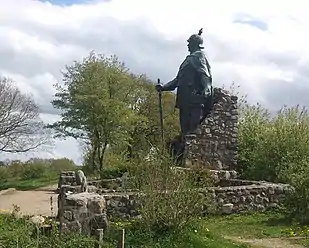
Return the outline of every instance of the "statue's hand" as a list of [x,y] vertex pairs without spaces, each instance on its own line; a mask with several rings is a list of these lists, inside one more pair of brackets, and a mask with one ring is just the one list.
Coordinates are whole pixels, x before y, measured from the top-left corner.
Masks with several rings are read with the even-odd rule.
[[158,83],[155,87],[155,89],[159,92],[163,90],[163,86],[159,84]]

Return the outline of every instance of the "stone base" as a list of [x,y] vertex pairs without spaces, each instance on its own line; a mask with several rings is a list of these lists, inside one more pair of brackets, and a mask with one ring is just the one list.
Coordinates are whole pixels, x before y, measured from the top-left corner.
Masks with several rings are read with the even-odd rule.
[[222,89],[218,88],[214,88],[214,103],[211,112],[196,130],[194,135],[187,135],[185,138],[184,144],[182,148],[183,152],[182,166],[186,167],[190,167],[193,165],[198,165],[214,170],[237,170],[238,133],[237,124],[238,119],[237,102],[237,97]]
[[[210,199],[211,204],[203,208],[201,215],[206,213],[221,214],[246,213],[247,212],[260,212],[268,209],[277,207],[282,204],[288,191],[293,190],[288,184],[277,184],[266,182],[253,181],[234,179],[230,179],[228,180],[222,179],[217,187],[212,187],[201,189],[199,189],[199,193],[203,194]],[[139,213],[137,212],[138,200],[138,192],[131,192],[128,194],[115,193],[111,194],[102,194],[106,200],[108,218],[123,218],[121,219],[135,218],[139,217]]]
[[202,190],[206,195],[210,195],[212,201],[217,213],[222,213],[226,214],[248,212],[258,212],[262,211],[279,206],[284,200],[288,191],[293,190],[291,186],[286,184],[276,184],[267,182],[243,180],[235,179],[225,180],[221,181],[222,187],[213,187]]
[[101,196],[95,193],[85,193],[81,193],[66,195],[61,195],[59,210],[60,229],[61,233],[74,232],[82,233],[87,235],[94,234],[97,229],[101,229],[106,230],[108,226],[106,214],[106,202],[104,196]]

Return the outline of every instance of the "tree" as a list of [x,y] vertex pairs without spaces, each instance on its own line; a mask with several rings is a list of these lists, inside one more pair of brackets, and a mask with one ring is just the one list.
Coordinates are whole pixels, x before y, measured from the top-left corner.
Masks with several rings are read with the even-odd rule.
[[116,56],[106,57],[102,55],[92,52],[80,62],[74,60],[73,65],[68,65],[63,73],[62,84],[56,84],[57,92],[52,103],[54,107],[61,110],[61,120],[49,126],[57,131],[59,136],[69,136],[83,142],[89,150],[93,168],[95,170],[103,171],[104,157],[107,147],[115,145],[125,142],[129,139],[130,130],[138,117],[134,109],[138,100],[139,84],[139,77],[132,75],[124,65],[120,62]]
[[[132,130],[129,150],[132,157],[136,157],[141,153],[144,155],[150,151],[151,147],[158,147],[162,146],[160,133],[161,131],[159,109],[158,94],[155,89],[154,83],[145,77],[143,77],[143,82],[141,86],[144,91],[140,91],[140,99],[138,107],[135,111],[143,118],[138,119],[139,123],[137,123]],[[162,96],[163,113],[164,127],[164,135],[165,141],[169,141],[175,138],[175,136],[179,134],[179,125],[178,112],[175,108],[175,94],[168,92],[164,92]]]
[[0,77],[0,151],[11,153],[22,153],[34,150],[46,144],[50,144],[50,139],[49,132],[44,128],[44,124],[41,120],[39,114],[39,108],[30,95],[22,94],[11,79],[3,77]]

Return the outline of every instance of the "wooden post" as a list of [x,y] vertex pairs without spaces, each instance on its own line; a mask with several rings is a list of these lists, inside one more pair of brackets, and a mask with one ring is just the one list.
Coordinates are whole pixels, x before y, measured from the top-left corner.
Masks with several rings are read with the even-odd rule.
[[51,216],[53,216],[53,198],[54,197],[50,196],[50,204],[51,212]]
[[103,229],[97,229],[97,241],[98,241],[96,245],[96,248],[103,248],[103,236],[104,234]]
[[51,236],[52,232],[52,225],[48,224],[43,224],[45,225],[40,226],[40,233],[43,235],[47,236]]
[[124,248],[125,238],[125,229],[121,229],[119,235],[118,248]]

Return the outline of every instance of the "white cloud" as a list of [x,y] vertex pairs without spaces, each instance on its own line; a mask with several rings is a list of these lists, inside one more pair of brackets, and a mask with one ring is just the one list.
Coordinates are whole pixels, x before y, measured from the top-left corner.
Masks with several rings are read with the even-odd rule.
[[[50,3],[31,0],[18,0],[10,1],[0,0],[0,74],[12,77],[23,91],[32,94],[41,106],[43,114],[56,114],[49,103],[54,93],[53,84],[61,78],[60,71],[67,64],[86,56],[92,49],[105,54],[117,54],[134,72],[145,73],[154,78],[160,77],[164,82],[175,77],[179,64],[186,55],[186,39],[200,28],[204,28],[204,44],[213,69],[214,83],[218,85],[228,85],[233,81],[241,85],[242,93],[247,93],[252,101],[261,101],[271,108],[279,108],[283,103],[309,105],[309,101],[307,96],[309,75],[308,71],[309,63],[309,36],[305,35],[309,27],[309,18],[307,14],[309,2],[302,0],[269,1],[239,0],[230,1],[222,0],[213,1],[207,0],[175,1],[153,0],[134,0],[88,1],[84,4],[68,6],[58,6]],[[58,144],[55,152],[56,156],[69,156],[77,161],[80,157],[76,142],[66,141]]]

